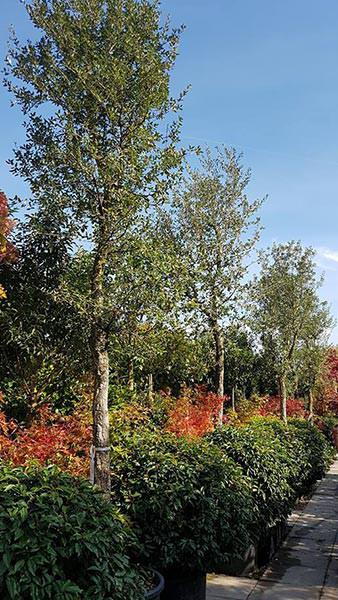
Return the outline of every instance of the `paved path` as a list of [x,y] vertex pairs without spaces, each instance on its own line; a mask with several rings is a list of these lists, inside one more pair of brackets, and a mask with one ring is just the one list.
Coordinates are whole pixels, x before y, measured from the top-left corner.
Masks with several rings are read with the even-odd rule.
[[212,576],[208,577],[207,600],[338,600],[338,459],[337,459],[305,508],[302,513],[292,515],[291,519],[292,529],[280,550],[258,581],[253,579],[222,576]]

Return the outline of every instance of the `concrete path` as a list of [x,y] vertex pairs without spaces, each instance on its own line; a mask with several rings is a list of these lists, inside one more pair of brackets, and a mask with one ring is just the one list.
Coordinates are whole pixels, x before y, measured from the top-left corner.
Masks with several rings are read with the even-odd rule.
[[250,578],[240,578],[224,576],[208,576],[207,600],[338,600],[338,460],[336,460],[325,478],[319,485],[311,499],[302,512],[291,516],[290,520],[292,527],[291,531],[280,550],[258,581]]

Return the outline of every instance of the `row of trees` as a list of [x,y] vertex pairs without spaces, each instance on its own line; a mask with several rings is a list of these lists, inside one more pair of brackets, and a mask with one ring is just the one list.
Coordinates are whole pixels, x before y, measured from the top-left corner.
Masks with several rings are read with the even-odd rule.
[[243,168],[240,155],[230,147],[202,153],[198,170],[187,165],[188,152],[180,144],[181,117],[177,118],[185,92],[175,99],[170,96],[170,74],[175,62],[181,30],[163,23],[158,2],[131,0],[33,0],[26,4],[29,16],[42,37],[23,46],[14,38],[10,52],[6,84],[25,115],[26,143],[13,153],[12,172],[28,181],[31,191],[26,217],[15,229],[15,244],[20,257],[12,264],[1,264],[3,283],[9,297],[0,307],[1,381],[6,393],[20,408],[28,399],[32,407],[47,398],[64,405],[76,398],[88,372],[93,375],[93,401],[95,482],[109,490],[109,431],[108,402],[110,381],[147,386],[151,398],[153,387],[207,381],[221,397],[228,388],[262,386],[264,377],[257,378],[257,365],[279,384],[282,401],[281,412],[285,419],[287,388],[295,372],[301,373],[311,393],[319,370],[324,337],[332,322],[327,305],[319,300],[313,253],[296,242],[274,246],[260,255],[261,272],[250,282],[250,264],[260,233],[259,211],[261,200],[249,201],[246,192],[251,173]]

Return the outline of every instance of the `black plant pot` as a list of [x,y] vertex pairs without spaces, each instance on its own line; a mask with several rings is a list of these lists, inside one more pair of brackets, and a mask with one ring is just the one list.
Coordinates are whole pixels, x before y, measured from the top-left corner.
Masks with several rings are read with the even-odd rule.
[[155,578],[154,576],[155,582],[155,587],[151,590],[147,592],[146,591],[145,598],[147,600],[160,600],[161,594],[163,592],[165,585],[164,579],[162,575],[158,572],[157,571],[153,571]]
[[206,574],[199,572],[167,572],[164,574],[165,578],[165,590],[162,596],[162,600],[205,600],[206,596]]

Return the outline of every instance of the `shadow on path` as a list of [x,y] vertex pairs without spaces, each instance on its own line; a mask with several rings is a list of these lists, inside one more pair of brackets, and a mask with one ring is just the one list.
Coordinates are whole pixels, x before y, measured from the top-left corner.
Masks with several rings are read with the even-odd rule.
[[291,518],[292,528],[287,538],[277,554],[258,581],[242,577],[212,576],[208,579],[207,594],[207,600],[338,600],[338,460],[336,460],[326,476],[320,483],[313,496],[301,513],[294,513]]

